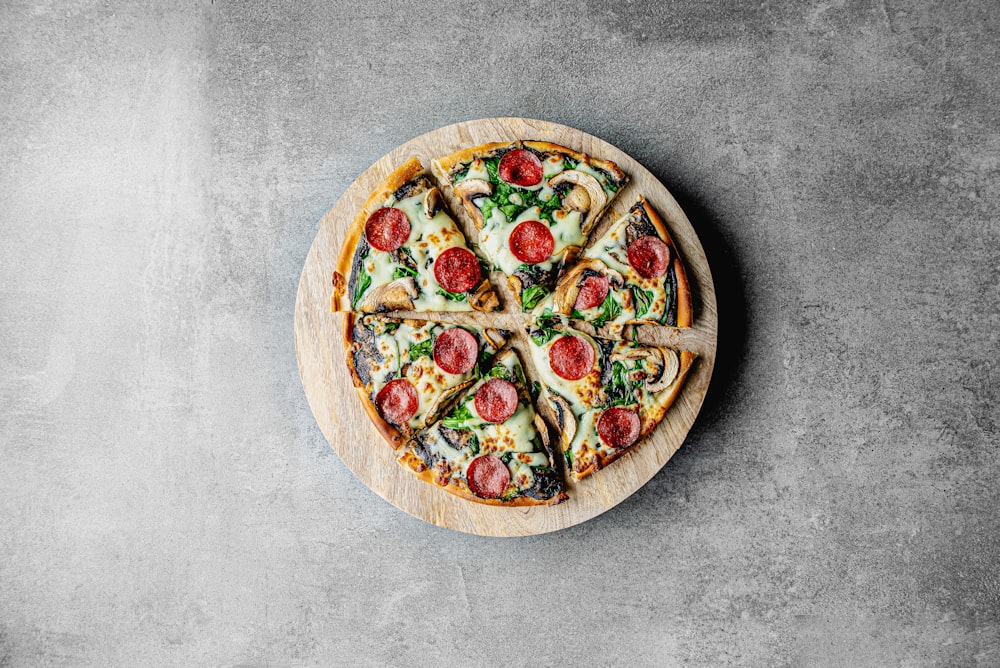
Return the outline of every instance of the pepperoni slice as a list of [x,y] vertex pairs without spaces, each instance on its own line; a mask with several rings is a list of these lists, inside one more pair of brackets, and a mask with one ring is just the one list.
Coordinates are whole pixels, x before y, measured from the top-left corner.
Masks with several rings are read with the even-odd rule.
[[405,243],[410,233],[411,227],[410,222],[406,214],[401,210],[389,207],[383,207],[371,214],[365,224],[365,237],[369,244],[377,250],[385,252],[395,251]]
[[642,277],[647,279],[656,278],[663,275],[666,271],[669,258],[669,249],[663,241],[654,236],[643,236],[635,240],[627,249],[627,255],[629,263]]
[[517,389],[510,381],[500,378],[493,378],[482,385],[476,392],[474,398],[474,403],[476,411],[483,420],[493,423],[502,423],[512,416],[517,409],[518,401]]
[[541,182],[543,177],[543,168],[541,160],[531,151],[524,149],[516,149],[507,152],[501,159],[498,166],[498,175],[504,182],[524,187],[534,186]]
[[589,275],[582,282],[575,303],[574,308],[581,311],[595,307],[601,304],[605,299],[609,290],[609,282],[606,277],[598,275]]
[[549,350],[549,360],[551,369],[560,377],[567,380],[579,380],[586,376],[592,369],[596,360],[596,354],[592,345],[580,337],[569,335],[564,335],[553,343]]
[[419,402],[416,390],[406,378],[400,378],[390,382],[378,392],[375,402],[377,409],[384,419],[395,424],[405,424],[416,413]]
[[438,334],[433,345],[433,357],[437,366],[449,374],[460,374],[468,372],[475,366],[479,351],[477,339],[467,330],[460,327],[452,327]]
[[478,260],[472,252],[464,248],[458,247],[453,247],[446,250],[434,261],[434,274],[437,281],[447,292],[460,293],[468,292],[479,284],[481,276],[481,268]]
[[554,248],[554,239],[547,225],[534,220],[523,222],[517,225],[512,232],[509,241],[509,246],[512,253],[518,260],[530,264],[536,264],[548,260],[552,255]]
[[603,442],[615,448],[624,448],[630,446],[638,439],[640,432],[640,419],[636,411],[618,407],[612,407],[603,412],[597,422],[598,435]]
[[482,498],[497,498],[503,494],[510,480],[510,472],[507,466],[498,457],[491,455],[484,455],[478,457],[470,462],[466,475],[468,484],[473,493]]

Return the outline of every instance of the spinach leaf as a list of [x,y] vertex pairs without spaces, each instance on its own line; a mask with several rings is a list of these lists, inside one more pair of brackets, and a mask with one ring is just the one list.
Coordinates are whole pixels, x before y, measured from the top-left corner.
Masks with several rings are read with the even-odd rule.
[[383,326],[383,332],[387,334],[391,333],[398,329],[401,323],[395,322],[386,322]]
[[478,200],[478,204],[482,213],[484,224],[488,221],[497,205],[491,198],[482,198]]
[[536,327],[532,329],[530,335],[534,343],[538,346],[542,346],[556,336],[559,332],[553,325],[557,321],[557,317],[552,313],[551,309],[546,308],[536,322]]
[[506,452],[500,457],[501,461],[505,464],[509,464],[513,458],[514,454],[513,452]]
[[497,364],[484,376],[487,378],[501,378],[507,380],[511,380],[511,376],[509,370],[502,364]]
[[498,168],[500,158],[489,158],[484,160],[485,165],[491,182],[502,182],[499,177]]
[[527,312],[534,308],[549,291],[544,286],[538,285],[534,285],[523,291],[521,297],[522,307],[522,311]]
[[480,444],[477,436],[474,432],[470,436],[469,446],[470,452],[473,457],[478,456],[480,452]]
[[409,349],[409,360],[412,362],[417,360],[424,356],[431,357],[432,355],[432,349],[433,343],[431,339],[422,342],[411,345]]
[[474,417],[468,407],[468,402],[465,402],[452,411],[452,412],[440,422],[445,426],[452,429],[461,429],[465,427],[467,422]]
[[629,377],[627,368],[624,363],[620,361],[613,362],[611,379],[606,388],[606,394],[609,406],[614,406],[634,404],[636,400],[634,390],[642,380],[631,381]]
[[451,301],[461,302],[466,300],[466,295],[463,293],[455,293],[447,291],[440,287],[436,292],[436,294],[444,296],[447,299]]
[[637,286],[632,286],[632,292],[635,305],[636,317],[641,317],[648,312],[651,307],[654,296],[654,292],[645,290]]
[[610,320],[614,320],[622,311],[621,305],[615,300],[610,290],[601,306],[601,314],[591,323],[595,327],[600,327]]
[[352,308],[356,308],[358,303],[370,285],[372,280],[365,268],[363,263],[359,263],[359,274],[357,279],[355,291],[351,298]]
[[563,158],[563,166],[564,170],[573,169],[577,167],[579,163],[573,160],[571,157],[564,155]]
[[393,280],[406,277],[407,276],[417,277],[418,275],[417,271],[406,266],[397,266],[394,271],[393,276]]
[[502,211],[509,221],[513,220],[524,210],[521,206],[511,203],[510,203],[499,206],[500,210]]
[[571,450],[568,449],[564,451],[564,457],[566,461],[567,467],[572,468],[573,460],[573,455]]

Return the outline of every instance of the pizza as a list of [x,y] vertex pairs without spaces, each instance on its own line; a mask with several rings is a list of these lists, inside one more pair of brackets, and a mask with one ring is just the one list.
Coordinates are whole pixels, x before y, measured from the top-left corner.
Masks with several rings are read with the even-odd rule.
[[436,175],[448,184],[474,222],[479,233],[479,247],[495,269],[505,272],[511,290],[524,311],[531,311],[552,289],[559,273],[570,265],[585,243],[590,232],[615,196],[629,179],[615,163],[594,158],[559,145],[535,140],[504,143],[490,143],[460,151],[434,161],[432,166]]
[[683,263],[663,221],[642,196],[636,203],[584,252],[583,256],[560,279],[554,293],[535,307],[543,313],[548,309],[557,314],[585,320],[593,326],[636,324],[657,324],[688,328],[692,322],[691,292]]
[[[568,328],[569,317],[600,325],[692,326],[691,294],[684,266],[663,221],[643,197],[588,248],[588,236],[629,178],[616,165],[552,143],[522,140],[476,146],[433,161],[433,175],[414,157],[399,166],[372,192],[353,219],[333,272],[333,311],[345,312],[343,333],[348,370],[366,413],[395,451],[398,463],[422,480],[458,497],[484,504],[504,506],[551,505],[566,500],[563,471],[579,481],[624,455],[663,420],[697,357],[693,352],[620,340],[621,327],[599,337]],[[499,300],[490,282],[490,269],[504,273],[527,326],[507,330],[513,314],[498,320]],[[472,248],[448,209],[449,200],[474,221],[478,242]],[[425,314],[471,312],[446,322]],[[535,408],[541,398],[551,414],[551,425]],[[529,378],[515,349],[531,356]],[[444,194],[436,187],[435,177],[449,187]],[[563,456],[553,456],[556,441]]]
[[357,392],[367,413],[381,433],[394,448],[399,448],[419,429],[432,424],[449,410],[464,390],[473,384],[492,363],[493,358],[510,337],[506,330],[370,315],[347,314],[344,331],[347,363]]
[[696,356],[692,352],[628,341],[594,338],[582,332],[565,330],[556,317],[541,318],[528,328],[532,356],[546,400],[555,416],[567,468],[574,479],[579,480],[606,466],[624,454],[663,420],[679,391]]
[[494,365],[479,379],[456,407],[432,426],[416,434],[399,455],[400,464],[424,480],[464,498],[486,504],[511,506],[549,504],[563,502],[567,497],[549,455],[547,429],[536,413],[527,387],[523,369],[515,352],[508,348],[499,354]]
[[372,313],[400,310],[419,311],[493,311],[500,306],[487,277],[487,272],[477,256],[469,249],[463,234],[444,207],[440,191],[431,181],[417,158],[411,158],[390,174],[370,196],[353,221],[343,245],[333,277],[333,310]]

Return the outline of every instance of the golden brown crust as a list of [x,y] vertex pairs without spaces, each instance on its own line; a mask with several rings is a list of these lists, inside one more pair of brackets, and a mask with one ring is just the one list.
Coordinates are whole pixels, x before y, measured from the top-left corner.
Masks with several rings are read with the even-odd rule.
[[555,505],[569,499],[565,491],[547,500],[540,500],[525,496],[520,496],[508,501],[502,501],[498,499],[488,499],[477,496],[463,486],[453,483],[443,487],[437,484],[435,475],[433,470],[428,468],[420,458],[408,450],[405,450],[397,456],[397,461],[406,469],[422,480],[461,498],[486,505],[509,507],[544,505]]
[[343,335],[346,354],[346,362],[359,398],[368,416],[379,432],[392,448],[398,450],[408,439],[408,435],[403,433],[400,429],[384,420],[378,412],[377,408],[355,368],[353,355],[354,349],[353,331],[357,316],[353,313],[345,313]]
[[671,248],[674,256],[674,269],[677,282],[677,328],[690,328],[692,323],[692,298],[685,268],[676,245],[668,231],[665,223],[653,207],[640,195],[640,204],[662,240]]
[[[631,446],[613,451],[610,455],[603,455],[600,451],[594,452],[595,456],[590,466],[580,471],[572,470],[570,472],[573,478],[578,481],[605,467],[633,449],[640,443],[642,438],[652,432],[663,420],[679,393],[683,385],[697,355],[691,351],[681,350],[680,355],[680,367],[677,381],[664,401],[658,405],[662,413],[659,418],[651,422],[641,434],[639,439]],[[564,452],[568,445],[564,443],[563,448]]]
[[515,146],[517,142],[492,142],[473,147],[460,150],[449,155],[432,160],[432,170],[436,176],[446,183],[451,184],[451,174],[458,166],[472,161],[496,149]]
[[369,216],[376,210],[397,190],[409,181],[426,172],[417,157],[411,157],[387,176],[368,198],[357,214],[347,232],[340,251],[333,276],[333,287],[332,308],[333,312],[350,311],[352,307],[350,297],[347,291],[351,270],[361,237],[364,233],[365,225]]
[[437,177],[450,185],[452,173],[459,167],[498,149],[505,148],[513,148],[521,146],[528,147],[543,153],[558,152],[568,155],[578,162],[584,162],[604,172],[614,179],[616,187],[620,189],[628,180],[627,176],[615,162],[598,159],[565,146],[545,141],[531,140],[507,142],[492,142],[461,150],[432,161],[432,170]]

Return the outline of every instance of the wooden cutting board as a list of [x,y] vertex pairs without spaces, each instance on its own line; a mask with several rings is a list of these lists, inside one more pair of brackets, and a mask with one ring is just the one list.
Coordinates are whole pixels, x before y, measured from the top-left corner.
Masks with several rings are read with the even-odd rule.
[[[296,301],[294,331],[299,370],[309,405],[325,437],[349,469],[377,494],[404,511],[433,524],[463,532],[492,536],[514,536],[538,534],[565,528],[593,518],[621,502],[652,478],[681,446],[703,403],[715,363],[717,335],[716,299],[710,270],[697,234],[669,191],[639,163],[612,145],[576,129],[548,122],[521,118],[492,118],[458,123],[432,131],[396,147],[360,175],[322,220],[302,271]],[[481,142],[544,139],[616,163],[632,177],[590,237],[596,239],[642,195],[661,213],[685,262],[694,293],[694,327],[689,330],[640,327],[640,340],[686,348],[700,355],[665,421],[624,457],[582,482],[567,481],[568,501],[553,507],[498,508],[463,500],[416,478],[394,461],[394,453],[368,419],[356,395],[346,364],[342,333],[343,315],[330,313],[331,277],[345,232],[371,191],[396,167],[412,155],[418,157],[429,171],[432,159]],[[492,314],[449,314],[431,319],[494,324],[521,332],[526,321],[502,278],[493,282],[504,304],[503,312]],[[471,241],[476,238],[471,222],[453,199],[450,208]],[[524,363],[529,365],[523,339],[516,343]]]

